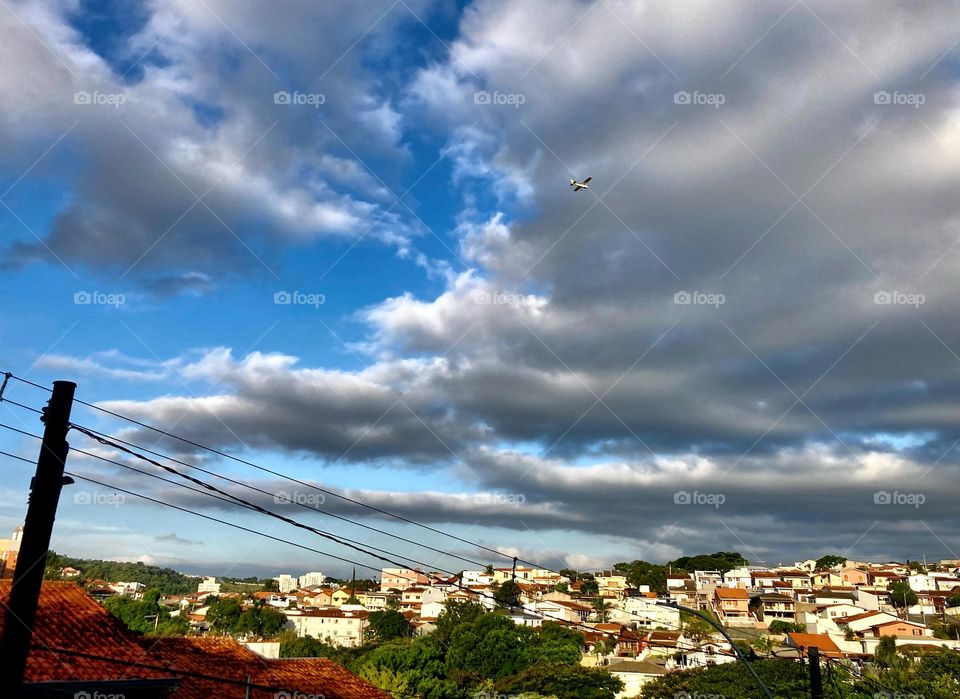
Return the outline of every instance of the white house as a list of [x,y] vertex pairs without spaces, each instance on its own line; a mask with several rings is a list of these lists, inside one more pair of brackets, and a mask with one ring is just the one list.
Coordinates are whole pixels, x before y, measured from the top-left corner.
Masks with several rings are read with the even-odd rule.
[[301,637],[308,635],[332,645],[351,647],[363,645],[368,615],[367,611],[340,609],[326,609],[302,610],[287,612],[288,624]]
[[198,584],[197,593],[200,594],[219,595],[221,590],[221,584],[217,583],[215,577],[204,577],[202,581]]

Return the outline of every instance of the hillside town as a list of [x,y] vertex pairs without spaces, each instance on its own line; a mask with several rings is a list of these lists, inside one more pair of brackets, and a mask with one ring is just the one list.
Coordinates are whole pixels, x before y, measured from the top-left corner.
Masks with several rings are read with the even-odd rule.
[[[759,657],[803,659],[813,647],[825,658],[855,668],[870,666],[884,641],[902,652],[960,651],[960,559],[932,563],[859,561],[826,556],[775,567],[744,565],[726,569],[666,573],[659,591],[647,584],[633,585],[629,565],[591,572],[514,566],[467,570],[455,575],[409,568],[382,568],[378,580],[335,581],[318,571],[280,575],[244,591],[217,577],[194,577],[195,593],[153,595],[165,616],[178,621],[185,641],[198,649],[212,647],[252,663],[284,661],[281,639],[305,639],[348,652],[377,641],[376,618],[388,612],[401,616],[412,638],[434,635],[443,615],[460,604],[471,604],[509,619],[515,626],[541,633],[547,624],[561,626],[582,635],[580,666],[604,669],[623,684],[616,698],[637,697],[648,683],[674,673],[738,662],[738,650]],[[45,582],[44,595],[57,595],[79,609],[103,605],[115,612],[119,599],[141,600],[150,592],[142,581],[89,579],[79,567],[66,566],[55,572],[60,582]],[[271,609],[278,623],[269,631],[224,629],[222,608],[229,603],[237,611]],[[17,532],[3,544],[0,560],[15,562]],[[164,639],[175,656],[177,640]]]

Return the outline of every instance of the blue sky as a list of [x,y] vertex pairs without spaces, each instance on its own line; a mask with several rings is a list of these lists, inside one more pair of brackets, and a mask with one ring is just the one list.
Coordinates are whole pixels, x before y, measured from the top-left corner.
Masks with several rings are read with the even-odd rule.
[[[556,566],[597,567],[635,558],[661,560],[712,550],[738,550],[757,562],[820,555],[828,533],[850,557],[956,557],[957,532],[948,495],[957,485],[959,335],[955,322],[960,125],[952,6],[939,2],[909,14],[895,3],[879,3],[868,17],[826,2],[658,6],[640,2],[373,0],[344,7],[292,1],[282,12],[218,1],[86,2],[19,0],[0,19],[8,43],[0,52],[0,270],[6,291],[0,313],[0,367],[42,384],[75,379],[81,398],[483,544]],[[120,504],[82,483],[93,504],[64,495],[53,546],[66,554],[149,560],[199,572],[346,571],[343,565],[129,499]],[[78,407],[75,420],[274,492],[286,486],[265,474]],[[273,524],[74,454],[70,468],[255,528]],[[462,563],[300,510],[309,521],[440,568],[460,570]],[[31,467],[11,460],[0,506],[0,528],[22,521]],[[416,539],[428,533],[328,501],[324,508]],[[881,506],[880,492],[923,493],[923,508]],[[483,561],[488,553],[432,534],[423,542]],[[34,416],[6,403],[2,422],[39,433]],[[690,492],[725,495],[722,507],[686,506],[676,495]],[[3,430],[0,448],[33,457],[37,444]],[[7,396],[39,408],[43,392],[13,382]],[[272,533],[346,555],[278,524]],[[573,193],[567,181],[593,175],[589,191]],[[76,433],[74,445],[100,450]]]

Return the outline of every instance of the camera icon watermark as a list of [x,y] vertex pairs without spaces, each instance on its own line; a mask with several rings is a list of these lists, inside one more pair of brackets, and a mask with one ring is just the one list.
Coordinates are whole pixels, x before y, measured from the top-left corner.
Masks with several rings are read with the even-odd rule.
[[917,509],[926,502],[926,496],[922,493],[902,493],[899,491],[878,491],[874,493],[874,504],[885,505],[912,506]]
[[90,106],[111,106],[117,109],[126,102],[126,96],[121,93],[104,93],[97,91],[92,92],[84,91],[76,91],[73,96],[73,101],[75,105]]
[[921,293],[909,293],[896,290],[890,291],[886,291],[882,290],[875,293],[873,297],[874,304],[879,305],[901,305],[912,306],[918,308],[925,303],[925,295]]
[[286,291],[276,291],[273,296],[273,301],[275,305],[297,305],[312,306],[316,308],[326,303],[326,298],[324,294],[314,293],[308,293],[297,291],[290,292]]
[[724,494],[718,493],[702,493],[698,491],[690,492],[681,490],[674,493],[673,499],[675,504],[682,505],[690,505],[711,506],[717,508],[724,504],[726,499]]
[[311,106],[317,109],[326,102],[325,94],[321,93],[304,93],[297,91],[292,92],[286,91],[276,91],[273,96],[273,103],[279,105],[306,106]]
[[87,491],[78,491],[73,494],[73,504],[80,505],[111,506],[117,508],[126,502],[125,494],[113,492]]
[[316,693],[306,693],[295,690],[293,691],[280,691],[273,694],[274,699],[328,699],[327,695]]
[[686,291],[679,291],[674,294],[672,302],[676,305],[708,305],[717,308],[721,305],[725,304],[726,298],[724,294],[720,293],[709,293],[697,291],[690,292]]
[[125,295],[121,293],[110,293],[95,291],[91,292],[85,291],[76,291],[73,296],[73,303],[76,305],[101,305],[112,306],[116,308],[125,304]]
[[673,100],[674,104],[680,105],[701,106],[709,106],[718,109],[726,102],[726,96],[722,93],[704,93],[697,91],[692,92],[684,91],[679,91],[674,93]]
[[526,496],[521,493],[479,493],[474,496],[474,502],[478,505],[489,505],[510,506],[518,508],[527,502]]
[[918,109],[926,102],[926,96],[922,93],[904,93],[897,91],[891,92],[882,90],[874,93],[873,100],[874,104],[878,105],[893,106],[909,106]]
[[522,93],[503,93],[496,91],[492,92],[486,91],[478,91],[474,93],[474,104],[481,105],[512,106],[517,109],[526,102],[526,96]]
[[325,504],[325,497],[322,493],[297,491],[277,491],[273,497],[274,504],[292,504],[311,507],[315,508],[321,505]]
[[504,292],[499,290],[493,290],[489,291],[482,291],[472,295],[472,300],[479,305],[493,305],[520,306],[532,301],[536,298],[530,295]]

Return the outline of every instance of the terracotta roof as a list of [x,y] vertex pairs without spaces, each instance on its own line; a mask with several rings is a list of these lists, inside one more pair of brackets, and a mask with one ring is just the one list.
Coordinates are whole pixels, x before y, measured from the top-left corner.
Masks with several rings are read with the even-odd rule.
[[718,597],[722,599],[739,599],[746,600],[750,598],[746,590],[741,588],[725,588],[719,587],[714,591]]
[[[151,659],[131,637],[125,626],[74,582],[44,581],[42,588],[25,675],[25,682],[82,681],[173,678],[169,673],[137,667],[137,663],[151,664]],[[65,649],[93,655],[107,656],[124,662],[119,663],[66,656],[43,649],[47,647]],[[1,580],[0,585],[0,600],[5,605],[11,586],[11,580]],[[0,633],[3,628],[5,615],[0,613]]]
[[[244,682],[249,678],[254,685],[277,688],[277,691],[252,690],[251,699],[274,699],[285,691],[292,696],[309,695],[322,696],[328,699],[390,699],[390,695],[368,683],[334,662],[320,658],[284,659],[265,659],[231,639],[204,637],[143,638],[142,643],[160,663],[172,668]],[[223,690],[228,686],[216,681],[182,676],[174,699],[204,699],[232,696]]]
[[829,657],[842,657],[842,653],[833,640],[827,635],[821,634],[796,633],[792,632],[787,634],[791,641],[793,646],[799,649],[808,649],[812,647],[818,648],[820,652]]

